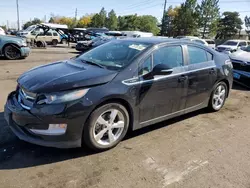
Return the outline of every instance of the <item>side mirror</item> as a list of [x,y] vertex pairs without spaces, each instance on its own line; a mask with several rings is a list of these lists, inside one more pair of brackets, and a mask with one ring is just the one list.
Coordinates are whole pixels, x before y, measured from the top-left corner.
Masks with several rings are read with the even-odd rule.
[[153,68],[152,73],[154,76],[157,75],[168,75],[172,73],[173,71],[173,69],[172,69],[165,64],[159,64],[157,65]]

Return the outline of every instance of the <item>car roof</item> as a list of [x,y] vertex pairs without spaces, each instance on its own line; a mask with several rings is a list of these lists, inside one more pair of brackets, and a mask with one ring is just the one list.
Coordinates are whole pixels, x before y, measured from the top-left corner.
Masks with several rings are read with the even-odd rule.
[[152,37],[142,37],[138,38],[128,38],[118,39],[118,40],[138,42],[145,43],[153,45],[162,44],[170,43],[187,44],[194,44],[200,46],[205,47],[205,46],[196,42],[191,41],[184,39],[178,39],[168,38]]
[[120,40],[122,40],[131,41],[144,43],[148,43],[153,45],[156,44],[167,43],[167,42],[171,43],[176,42],[180,42],[183,40],[179,39],[173,39],[167,38],[151,37],[141,37],[139,38],[125,38]]

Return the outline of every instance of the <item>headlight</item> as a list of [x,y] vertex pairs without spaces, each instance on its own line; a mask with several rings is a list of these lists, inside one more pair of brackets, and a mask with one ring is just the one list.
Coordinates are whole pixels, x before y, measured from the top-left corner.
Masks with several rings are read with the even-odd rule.
[[87,93],[89,89],[83,89],[81,90],[71,91],[49,94],[44,94],[39,96],[37,104],[56,104],[63,103],[76,100],[82,98]]

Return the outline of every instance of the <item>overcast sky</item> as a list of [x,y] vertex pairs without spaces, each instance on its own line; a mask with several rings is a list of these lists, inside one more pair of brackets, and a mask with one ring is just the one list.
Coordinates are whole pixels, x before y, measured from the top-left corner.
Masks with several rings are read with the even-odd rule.
[[[160,20],[162,16],[164,0],[95,0],[91,1],[81,0],[43,0],[39,1],[35,0],[19,0],[20,18],[21,25],[22,24],[35,17],[42,19],[49,19],[51,14],[74,17],[76,8],[78,9],[77,11],[78,17],[79,17],[88,13],[98,13],[103,6],[108,11],[114,9],[118,15],[122,15],[138,13],[140,15],[144,14],[148,14],[152,15],[156,17]],[[8,21],[10,27],[16,27],[16,22],[17,18],[16,13],[16,0],[0,0],[0,25],[6,25]],[[221,13],[225,11],[236,11],[240,12],[241,17],[243,20],[246,15],[250,15],[250,0],[220,0]],[[174,6],[178,5],[185,0],[168,0],[167,6],[173,5]],[[198,0],[199,3],[202,0]]]

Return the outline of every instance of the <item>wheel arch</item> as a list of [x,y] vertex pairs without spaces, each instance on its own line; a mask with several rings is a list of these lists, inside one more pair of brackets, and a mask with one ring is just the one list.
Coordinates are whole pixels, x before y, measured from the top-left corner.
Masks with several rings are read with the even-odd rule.
[[227,98],[229,96],[230,86],[229,81],[226,79],[222,79],[220,80],[216,83],[223,82],[227,85],[227,91],[228,89],[227,94]]
[[6,47],[10,45],[15,46],[20,52],[20,46],[15,43],[6,43],[2,48],[2,54],[3,54]]
[[[134,111],[132,107],[128,101],[120,97],[114,97],[116,98],[112,98],[106,99],[102,101],[94,107],[90,113],[89,112],[88,117],[85,122],[86,123],[89,119],[94,110],[95,110],[100,107],[106,104],[111,103],[117,103],[123,105],[127,111],[129,115],[129,130],[132,130],[133,129],[134,115]],[[83,130],[84,132],[84,129]]]

